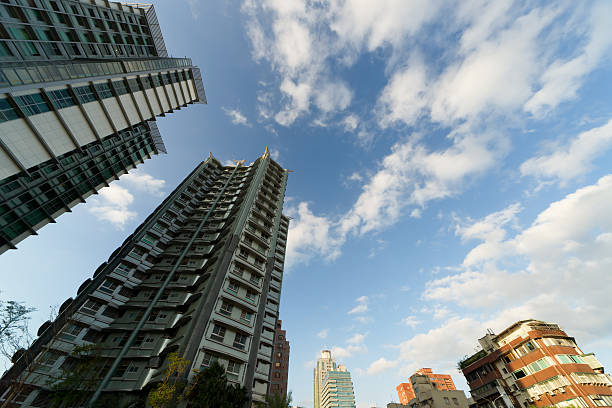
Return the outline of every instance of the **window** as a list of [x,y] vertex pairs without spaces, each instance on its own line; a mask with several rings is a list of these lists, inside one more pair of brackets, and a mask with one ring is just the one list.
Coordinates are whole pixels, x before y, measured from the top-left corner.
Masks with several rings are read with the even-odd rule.
[[129,273],[130,269],[127,265],[123,264],[119,264],[115,270],[114,271],[114,272],[124,276],[127,276]]
[[231,377],[234,376],[236,377],[232,379],[237,379],[240,372],[241,367],[241,363],[229,360],[226,372],[227,373],[229,378],[233,378]]
[[550,366],[551,362],[547,359],[549,358],[542,358],[528,365],[530,369],[530,371],[534,373]]
[[65,340],[71,341],[75,340],[78,335],[79,335],[83,328],[83,327],[73,324],[69,324],[63,331],[59,336],[61,338]]
[[119,286],[116,282],[106,279],[103,283],[98,289],[100,291],[109,294],[113,294],[114,290]]
[[444,397],[444,400],[447,405],[450,405],[450,401],[448,397]]
[[111,91],[108,83],[96,83],[98,84],[94,84],[94,86],[99,95],[100,99],[104,99],[112,97],[113,95]]
[[59,359],[60,355],[59,353],[52,351],[48,351],[43,354],[39,360],[39,363],[43,365],[49,366],[53,366],[58,359]]
[[256,293],[249,290],[248,290],[246,294],[246,299],[253,303],[255,303],[257,294]]
[[223,341],[226,332],[226,328],[222,326],[215,324],[213,328],[213,331],[211,335],[211,338],[218,341]]
[[240,319],[246,322],[251,322],[253,315],[252,313],[247,311],[243,310],[241,314]]
[[10,104],[7,99],[0,99],[0,123],[3,122],[16,119],[19,117],[17,113]]
[[519,379],[524,377],[527,375],[528,375],[525,369],[519,369],[515,371],[514,370],[513,375],[515,379]]
[[90,102],[97,100],[96,99],[90,87],[91,86],[85,85],[87,86],[82,86],[73,88],[73,90],[77,96],[77,97],[82,104],[84,104]]
[[530,351],[534,351],[535,349],[535,347],[532,342],[529,341],[525,343],[525,347]]
[[596,406],[598,406],[607,407],[612,406],[612,395],[593,395],[589,397],[593,400],[593,401]]
[[83,306],[80,311],[83,313],[90,315],[95,315],[97,311],[101,308],[102,304],[98,302],[92,300],[88,300]]
[[512,355],[513,354],[507,354],[503,356],[502,359],[506,364],[508,364],[515,359],[514,358]]
[[244,350],[246,345],[247,337],[246,335],[240,333],[236,333],[233,345],[233,347],[243,350]]
[[579,356],[573,355],[556,355],[557,360],[562,364],[574,364],[572,363],[584,364],[584,360]]
[[114,88],[117,93],[117,95],[123,95],[128,93],[128,90],[126,84],[124,80],[119,80],[121,81],[113,81],[112,84]]
[[228,291],[233,292],[231,293],[237,294],[239,286],[234,282],[229,282],[227,287]]
[[226,302],[223,302],[220,308],[220,313],[230,316],[233,308],[233,305],[230,304]]
[[454,404],[455,405],[459,405],[458,399],[453,397],[452,400]]
[[15,99],[17,103],[22,109],[27,116],[30,116],[50,111],[50,108],[44,100],[41,94],[30,94],[32,95],[16,96]]
[[70,94],[65,88],[61,90],[55,90],[48,93],[51,100],[55,105],[59,109],[67,107],[76,105],[75,101]]
[[201,367],[207,367],[209,366],[216,361],[217,361],[217,357],[212,355],[208,353],[204,353],[203,361],[202,362]]
[[147,244],[152,246],[155,245],[156,241],[157,241],[156,238],[149,234],[145,234],[142,238],[141,241]]

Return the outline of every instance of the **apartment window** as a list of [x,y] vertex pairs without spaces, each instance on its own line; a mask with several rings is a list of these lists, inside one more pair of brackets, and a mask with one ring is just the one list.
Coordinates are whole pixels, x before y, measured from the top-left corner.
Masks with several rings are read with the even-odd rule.
[[142,238],[141,241],[149,245],[153,246],[157,242],[156,238],[149,234],[145,234]]
[[259,286],[261,281],[261,277],[255,275],[251,275],[250,280],[251,282],[257,286]]
[[459,405],[458,399],[453,397],[452,400],[454,404],[455,405],[459,406],[457,405]]
[[39,363],[43,365],[49,366],[53,366],[59,358],[61,356],[59,353],[52,351],[48,351],[43,354],[39,360]]
[[63,331],[60,335],[59,337],[65,340],[72,341],[74,341],[78,335],[79,335],[83,328],[83,327],[73,324],[69,324]]
[[220,313],[230,316],[233,308],[233,305],[230,304],[226,302],[223,302],[220,308]]
[[87,86],[82,86],[73,88],[73,90],[77,96],[77,97],[82,104],[88,103],[96,100],[95,96],[92,91],[89,85],[85,85]]
[[58,90],[50,91],[48,94],[50,98],[58,109],[64,108],[76,105],[76,104],[70,93],[65,89],[61,89],[63,90]]
[[564,364],[570,364],[574,363],[581,364],[586,364],[582,357],[581,356],[573,355],[556,355],[557,360],[561,363]]
[[525,343],[525,347],[530,351],[534,351],[536,348],[531,341],[529,341]]
[[246,294],[246,299],[250,301],[251,303],[255,303],[257,294],[255,292],[248,290]]
[[113,294],[114,290],[119,286],[116,282],[106,279],[103,283],[98,289],[100,291],[109,294]]
[[98,302],[92,300],[88,300],[82,307],[80,310],[82,311],[80,312],[90,315],[95,315],[100,308],[101,308],[102,304]]
[[247,337],[246,335],[240,333],[236,333],[233,345],[233,347],[243,350],[244,350],[246,345]]
[[237,294],[239,286],[234,282],[229,282],[228,285],[227,289],[234,294]]
[[238,379],[241,367],[241,363],[229,360],[227,368],[226,371],[228,378],[236,380]]
[[251,322],[253,315],[252,313],[244,310],[241,313],[240,319],[246,322]]
[[536,372],[544,369],[550,366],[551,362],[546,357],[541,359],[540,359],[528,365],[530,371],[535,373]]
[[126,276],[129,274],[130,269],[127,265],[123,264],[119,264],[115,270],[113,271],[121,275]]
[[44,100],[41,94],[30,94],[32,95],[16,96],[15,98],[16,102],[21,108],[27,116],[30,116],[50,111],[50,108]]
[[213,331],[211,335],[211,338],[218,341],[223,342],[226,331],[226,328],[222,326],[215,324],[213,328]]
[[217,357],[212,355],[213,354],[205,353],[204,354],[203,360],[201,366],[204,367],[208,367],[217,360]]
[[444,397],[444,400],[447,405],[450,405],[450,401],[448,397]]
[[593,401],[596,406],[598,406],[607,407],[612,406],[612,395],[593,395],[589,397],[593,400]]
[[513,372],[514,379],[520,379],[528,375],[528,373],[526,369],[519,369]]
[[10,104],[7,99],[0,99],[0,123],[3,122],[16,119],[19,117],[17,113]]

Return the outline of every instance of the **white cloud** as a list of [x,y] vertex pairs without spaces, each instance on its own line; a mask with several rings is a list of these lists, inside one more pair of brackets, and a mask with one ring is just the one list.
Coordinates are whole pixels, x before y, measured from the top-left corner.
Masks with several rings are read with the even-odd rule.
[[157,179],[150,175],[138,169],[136,169],[131,172],[122,176],[119,180],[100,190],[98,195],[90,198],[87,209],[90,213],[100,220],[109,222],[119,229],[123,229],[128,222],[137,216],[137,213],[129,208],[134,202],[134,196],[129,190],[142,192],[157,197],[161,197],[165,194],[162,190],[166,184],[165,180]]
[[357,305],[348,312],[348,314],[360,314],[364,313],[368,311],[368,297],[366,296],[362,296],[356,299]]
[[251,126],[247,119],[245,115],[241,113],[238,109],[234,109],[228,108],[223,107],[222,109],[231,120],[233,124],[238,125]]
[[113,185],[101,189],[98,196],[91,199],[88,207],[88,211],[101,221],[107,221],[121,229],[125,226],[126,222],[135,217],[137,213],[128,209],[129,205],[133,203],[134,199],[133,195],[125,188],[115,183],[111,184]]
[[150,175],[138,169],[135,169],[131,172],[120,177],[120,184],[127,184],[132,188],[138,190],[143,191],[149,194],[157,196],[162,196],[165,194],[162,190],[165,186],[165,180],[157,179]]
[[362,344],[351,344],[346,347],[342,347],[336,346],[332,347],[331,352],[332,352],[332,356],[338,359],[345,359],[353,356],[358,354],[362,354],[367,352],[367,347]]
[[272,148],[271,150],[270,148],[270,155],[273,160],[278,162],[278,161],[280,157],[280,151],[277,149]]
[[549,154],[533,157],[524,162],[520,167],[522,176],[533,176],[539,179],[545,179],[557,181],[561,184],[586,174],[590,167],[593,160],[612,147],[612,118],[605,125],[591,129],[580,134],[566,145],[557,147]]
[[383,357],[373,362],[368,368],[366,373],[369,375],[374,375],[379,374],[389,369],[397,366],[398,361],[391,361],[387,360]]
[[556,202],[540,213],[532,224],[512,237],[500,239],[500,233],[487,233],[477,234],[486,243],[491,241],[506,248],[503,253],[493,249],[489,254],[484,250],[479,256],[482,262],[475,264],[464,261],[464,270],[456,274],[430,281],[424,295],[425,299],[454,303],[469,308],[482,308],[497,312],[496,319],[505,324],[528,316],[561,323],[573,331],[583,333],[586,338],[612,336],[612,330],[601,330],[612,327],[612,316],[592,311],[605,309],[609,302],[609,289],[612,285],[612,277],[609,272],[612,267],[612,214],[609,210],[609,204],[612,200],[612,175],[606,175],[595,184],[584,187]]
[[[588,39],[580,54],[569,60],[556,59],[542,74],[540,80],[543,86],[525,103],[525,110],[536,116],[540,116],[546,113],[563,101],[574,98],[586,75],[594,69],[612,45],[612,5],[609,1],[598,1],[590,11],[590,15],[581,18],[579,24],[584,27],[584,21],[589,30]],[[574,27],[579,31],[582,27]]]
[[411,315],[404,318],[402,320],[402,324],[403,324],[409,327],[414,328],[420,324],[422,322],[416,318],[416,316]]
[[322,339],[326,339],[328,336],[329,329],[323,329],[317,333],[317,337],[321,338]]
[[354,114],[348,114],[341,122],[346,132],[352,132],[356,130],[358,126],[360,121],[358,116]]
[[288,233],[287,246],[287,267],[289,270],[294,263],[308,263],[313,256],[319,255],[328,260],[332,260],[336,258],[340,255],[340,246],[343,242],[341,238],[335,237],[332,230],[333,224],[328,218],[314,215],[306,202],[301,202],[295,207],[289,207],[286,211],[287,215],[293,217]]
[[355,334],[347,340],[347,343],[352,344],[359,344],[363,343],[364,340],[366,335],[358,333]]

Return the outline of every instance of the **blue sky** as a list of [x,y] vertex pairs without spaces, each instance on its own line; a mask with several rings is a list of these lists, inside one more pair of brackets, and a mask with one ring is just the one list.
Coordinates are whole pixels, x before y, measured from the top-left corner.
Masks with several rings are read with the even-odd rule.
[[328,346],[352,373],[359,407],[383,406],[397,397],[394,387],[421,366],[452,374],[457,385],[466,390],[465,381],[455,368],[458,360],[471,353],[488,327],[498,332],[517,319],[536,318],[560,323],[586,352],[593,352],[612,370],[612,314],[608,295],[612,286],[612,175],[610,167],[612,140],[612,62],[612,2],[528,2],[504,0],[460,2],[421,0],[340,0],[334,1],[256,0],[214,2],[157,0],[155,4],[168,49],[175,56],[190,56],[202,71],[209,104],[189,106],[158,121],[169,155],[157,156],[83,204],[0,258],[3,298],[19,299],[39,308],[32,323],[35,330],[46,318],[50,306],[63,303],[181,179],[212,151],[221,160],[257,158],[268,145],[277,161],[291,170],[284,211],[292,217],[280,314],[291,344],[289,384],[297,403],[312,407],[312,367],[320,349]]

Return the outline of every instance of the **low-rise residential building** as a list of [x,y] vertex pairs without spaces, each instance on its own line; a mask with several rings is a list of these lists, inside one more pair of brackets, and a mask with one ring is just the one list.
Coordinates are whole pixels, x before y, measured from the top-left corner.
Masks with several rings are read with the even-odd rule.
[[606,406],[612,406],[612,379],[605,373],[603,367],[593,354],[585,354],[578,346],[574,338],[570,336],[556,324],[531,319],[516,322],[497,335],[491,331],[478,341],[483,349],[460,362],[459,366],[465,376],[475,403],[479,407],[487,407],[493,405],[500,408],[509,407],[567,407],[571,406],[588,408]]
[[[439,390],[457,390],[450,375],[446,374],[434,374],[431,368],[422,368],[414,373],[417,374],[426,375],[435,387],[436,386]],[[396,388],[401,403],[405,405],[409,403],[409,401],[416,397],[411,383],[408,382],[399,384]]]
[[460,390],[452,389],[440,389],[438,385],[426,374],[415,374],[410,377],[410,381],[415,397],[410,400],[407,404],[402,405],[411,408],[468,408],[468,402],[464,392]]

